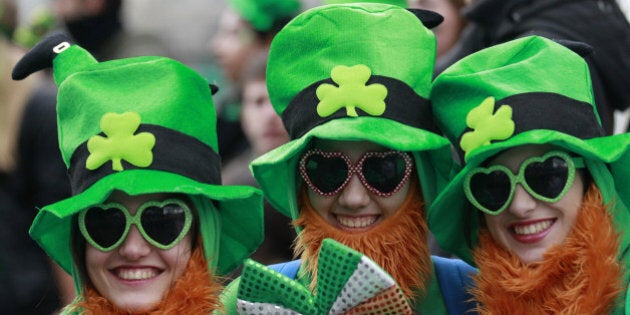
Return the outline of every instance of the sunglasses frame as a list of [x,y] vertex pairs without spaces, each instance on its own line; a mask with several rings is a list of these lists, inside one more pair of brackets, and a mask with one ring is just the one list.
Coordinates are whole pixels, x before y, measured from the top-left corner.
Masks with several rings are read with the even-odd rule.
[[[347,185],[350,181],[353,175],[356,174],[365,188],[372,193],[383,198],[389,197],[400,190],[404,184],[408,181],[413,170],[413,160],[409,153],[395,150],[381,151],[373,151],[364,153],[360,158],[356,164],[352,162],[348,156],[341,152],[337,151],[330,152],[317,149],[310,149],[302,156],[299,162],[299,168],[301,176],[305,183],[314,191],[321,196],[330,197],[340,193]],[[385,193],[378,190],[370,185],[361,170],[364,162],[367,158],[374,157],[378,157],[382,158],[393,154],[397,154],[401,156],[405,164],[405,172],[399,184],[390,192]],[[306,171],[306,160],[313,155],[320,155],[325,158],[338,157],[345,161],[348,168],[348,173],[345,180],[338,188],[331,192],[325,193],[315,186],[310,179]]]
[[[192,211],[184,201],[177,199],[169,199],[161,201],[148,201],[140,205],[135,215],[131,215],[129,211],[124,205],[115,202],[96,205],[81,211],[78,218],[79,228],[82,234],[88,243],[102,252],[108,252],[120,246],[126,239],[131,228],[131,225],[135,225],[142,236],[147,242],[153,246],[162,250],[167,250],[172,248],[180,242],[189,231],[192,224],[193,216]],[[147,208],[155,206],[162,208],[169,204],[175,204],[181,207],[184,211],[185,220],[184,225],[178,236],[171,243],[164,245],[152,239],[145,231],[141,221],[141,215]],[[125,216],[125,229],[117,241],[112,245],[108,247],[103,247],[93,240],[89,233],[85,223],[85,217],[88,211],[96,207],[103,211],[114,208],[122,211]]]
[[[567,152],[552,150],[541,156],[533,156],[526,159],[521,163],[517,174],[513,173],[510,169],[503,165],[495,165],[488,167],[477,167],[467,174],[464,181],[464,189],[467,199],[479,210],[491,215],[497,215],[501,213],[510,205],[513,200],[515,190],[517,184],[521,184],[525,191],[535,198],[542,201],[550,203],[554,203],[562,199],[570,188],[575,178],[576,168],[584,168],[584,163],[583,158],[570,156]],[[549,198],[541,195],[533,190],[526,181],[524,173],[527,167],[534,163],[547,161],[551,157],[558,157],[565,161],[568,171],[567,179],[561,192],[555,198]],[[510,191],[508,197],[503,205],[497,210],[491,210],[480,204],[475,197],[471,190],[470,185],[473,176],[479,174],[490,174],[496,171],[500,171],[506,174],[510,181]]]

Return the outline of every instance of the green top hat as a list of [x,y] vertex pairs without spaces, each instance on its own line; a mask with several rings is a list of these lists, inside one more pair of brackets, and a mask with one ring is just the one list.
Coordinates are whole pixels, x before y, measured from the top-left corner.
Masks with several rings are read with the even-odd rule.
[[299,0],[229,0],[229,4],[248,22],[252,25],[255,30],[262,32],[278,31],[291,19],[296,16],[301,8],[301,4]]
[[64,35],[58,34],[47,38],[27,53],[14,69],[13,79],[21,79],[38,70],[53,66],[54,78],[59,88],[57,109],[58,117],[58,134],[61,152],[71,180],[73,196],[43,208],[36,217],[30,231],[32,238],[64,269],[69,272],[73,269],[71,245],[74,218],[81,210],[104,201],[113,190],[121,190],[130,195],[153,193],[183,193],[208,202],[196,203],[205,254],[211,267],[222,274],[230,271],[257,248],[263,237],[262,195],[253,187],[222,186],[220,176],[220,159],[218,153],[214,109],[211,90],[206,80],[191,69],[174,60],[160,57],[139,57],[98,63],[86,50],[69,42]]
[[[509,148],[529,144],[549,144],[557,146],[584,157],[586,166],[601,191],[605,202],[614,202],[615,207],[611,207],[615,223],[619,229],[630,225],[630,217],[626,207],[630,193],[626,185],[620,185],[621,178],[630,174],[629,134],[605,136],[594,105],[590,74],[586,63],[581,56],[559,43],[537,36],[529,36],[487,48],[464,58],[447,69],[435,79],[431,94],[434,113],[440,127],[453,144],[464,166],[440,194],[430,208],[428,215],[429,226],[441,247],[452,252],[472,264],[471,248],[476,245],[479,227],[479,213],[466,199],[462,184],[466,174],[489,158]],[[622,249],[630,245],[630,233],[624,233],[622,240]]]
[[251,166],[254,175],[271,204],[284,214],[295,219],[299,214],[296,195],[300,183],[296,172],[298,159],[313,138],[333,140],[371,141],[392,149],[413,152],[426,201],[430,202],[445,178],[449,168],[450,152],[448,141],[439,135],[432,116],[428,98],[436,51],[435,35],[424,25],[432,26],[441,23],[441,16],[428,11],[410,11],[397,6],[373,3],[349,4],[320,6],[302,13],[289,23],[273,40],[268,61],[267,81],[271,102],[282,118],[291,140],[254,161]]

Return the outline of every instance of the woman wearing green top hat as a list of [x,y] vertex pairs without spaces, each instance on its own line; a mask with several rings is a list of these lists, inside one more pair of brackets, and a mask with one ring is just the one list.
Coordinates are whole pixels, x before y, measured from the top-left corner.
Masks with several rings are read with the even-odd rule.
[[491,47],[460,60],[435,79],[431,94],[434,113],[442,129],[452,142],[462,161],[463,167],[440,194],[430,208],[428,222],[440,245],[480,269],[472,292],[483,314],[623,314],[628,312],[628,278],[630,234],[627,230],[630,220],[627,205],[629,194],[625,179],[630,171],[630,134],[605,136],[594,105],[588,66],[578,53],[588,53],[583,44],[565,43],[569,48],[542,37],[530,36]]
[[63,311],[69,314],[124,314],[135,313],[207,314],[220,307],[218,295],[222,288],[216,277],[233,269],[258,246],[262,238],[262,195],[252,187],[220,186],[220,168],[215,129],[215,117],[211,88],[204,79],[191,69],[174,60],[160,57],[140,57],[98,63],[85,49],[70,43],[64,35],[53,35],[32,49],[14,68],[13,79],[21,79],[38,70],[51,66],[59,91],[57,110],[61,153],[67,166],[73,191],[73,197],[42,208],[31,226],[30,234],[52,259],[73,276],[77,290],[77,299]]
[[[307,287],[316,288],[319,253],[324,239],[330,238],[367,256],[392,276],[415,311],[430,314],[463,313],[466,299],[463,287],[472,269],[460,261],[432,259],[426,241],[425,205],[431,203],[437,191],[445,182],[451,159],[448,141],[438,134],[427,99],[434,66],[436,43],[434,35],[425,25],[434,26],[442,19],[439,15],[426,11],[410,11],[398,6],[374,3],[356,3],[322,6],[307,10],[294,19],[277,34],[271,45],[267,74],[267,84],[272,105],[282,118],[291,140],[255,160],[251,165],[253,173],[270,203],[293,221],[298,234],[294,253],[302,259],[298,262],[280,266],[284,270],[294,270],[290,276]],[[235,313],[239,297],[238,278],[224,292],[224,303],[228,313]],[[452,277],[437,276],[445,268]]]

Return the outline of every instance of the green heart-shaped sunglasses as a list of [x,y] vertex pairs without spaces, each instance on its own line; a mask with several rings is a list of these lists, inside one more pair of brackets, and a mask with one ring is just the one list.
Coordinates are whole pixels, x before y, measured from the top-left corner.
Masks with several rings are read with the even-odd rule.
[[498,215],[508,207],[512,201],[516,185],[520,184],[530,195],[542,201],[553,203],[562,199],[572,185],[575,176],[576,168],[584,168],[584,160],[579,157],[573,157],[562,151],[552,150],[541,156],[535,156],[525,159],[520,166],[518,173],[514,174],[510,169],[502,165],[495,165],[488,167],[475,167],[464,179],[464,189],[466,197],[477,209],[492,215]]
[[162,201],[148,201],[139,206],[134,216],[129,211],[124,205],[117,203],[108,203],[94,206],[81,211],[78,218],[79,228],[88,243],[103,252],[111,251],[121,245],[128,235],[131,225],[135,225],[145,240],[152,245],[163,250],[167,250],[179,243],[190,229],[193,218],[192,211],[184,201],[177,199],[169,199]]

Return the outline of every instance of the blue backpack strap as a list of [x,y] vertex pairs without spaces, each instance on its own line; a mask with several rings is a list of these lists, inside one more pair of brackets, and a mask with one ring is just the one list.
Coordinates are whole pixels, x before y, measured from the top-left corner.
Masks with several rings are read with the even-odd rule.
[[277,264],[270,265],[268,266],[267,267],[288,277],[292,279],[295,279],[301,263],[301,259],[291,261]]
[[472,300],[472,295],[466,290],[474,285],[471,277],[477,273],[477,270],[459,259],[452,259],[435,256],[432,256],[435,271],[442,295],[449,314],[471,314],[476,305]]

